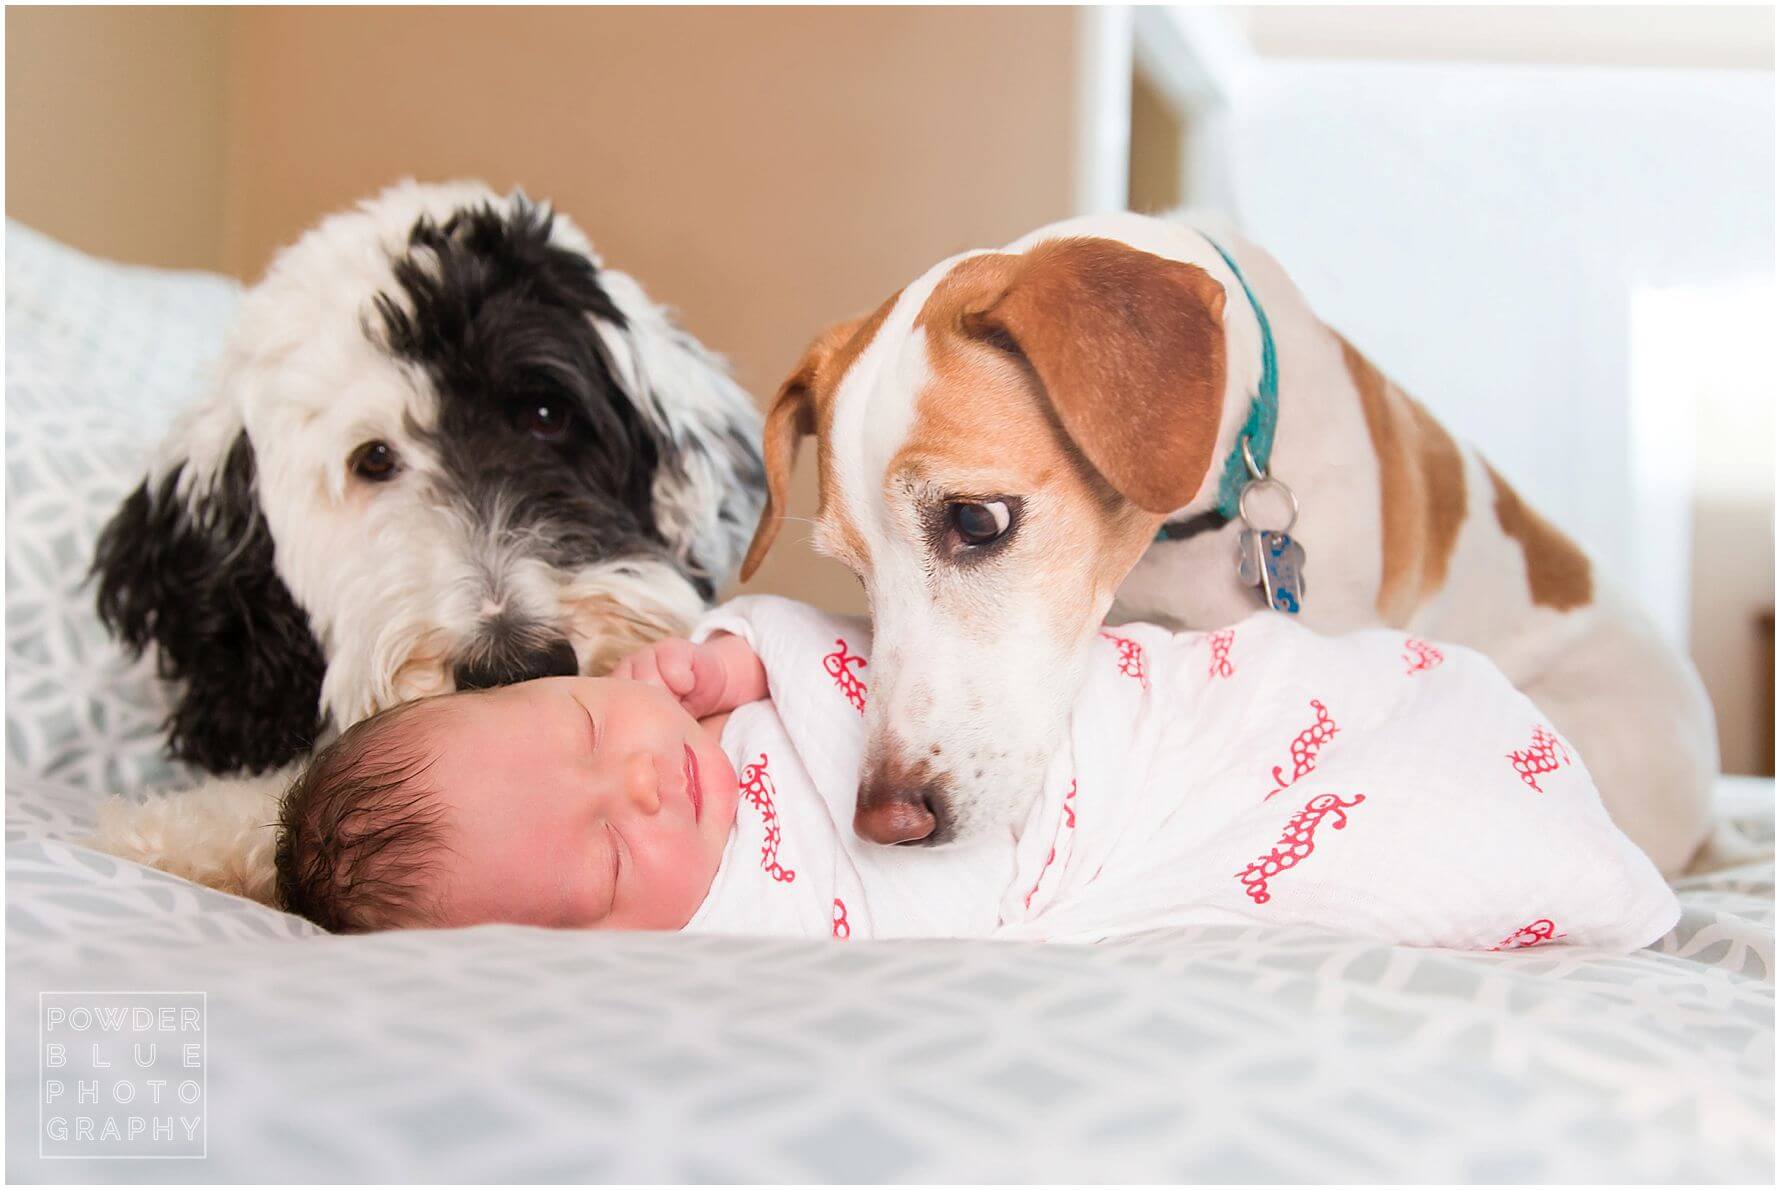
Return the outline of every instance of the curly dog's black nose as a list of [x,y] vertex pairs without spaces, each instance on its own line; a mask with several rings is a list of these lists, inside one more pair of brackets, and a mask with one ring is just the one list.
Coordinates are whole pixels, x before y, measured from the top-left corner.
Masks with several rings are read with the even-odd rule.
[[461,661],[453,667],[453,676],[458,690],[486,689],[551,676],[572,676],[579,672],[578,661],[574,649],[567,639],[559,638],[553,641],[517,650],[502,650],[471,660]]

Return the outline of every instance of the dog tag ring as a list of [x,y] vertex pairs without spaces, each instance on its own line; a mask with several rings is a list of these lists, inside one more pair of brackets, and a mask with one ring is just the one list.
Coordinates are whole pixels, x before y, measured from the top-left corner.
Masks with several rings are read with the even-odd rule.
[[[1245,437],[1242,444],[1243,456],[1251,477],[1241,490],[1237,507],[1243,528],[1238,537],[1237,575],[1243,585],[1258,588],[1266,606],[1283,613],[1294,615],[1301,613],[1305,595],[1304,565],[1305,552],[1301,544],[1289,535],[1299,515],[1297,497],[1285,483],[1261,470],[1256,464]],[[1284,527],[1277,530],[1256,529],[1250,517],[1248,503],[1251,493],[1273,487],[1284,494],[1290,506],[1290,515]]]

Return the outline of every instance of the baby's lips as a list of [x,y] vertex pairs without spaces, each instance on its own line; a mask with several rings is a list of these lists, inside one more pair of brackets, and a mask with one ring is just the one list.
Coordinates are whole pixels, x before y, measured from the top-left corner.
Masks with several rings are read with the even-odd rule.
[[698,761],[690,744],[684,744],[683,748],[684,752],[684,769],[686,780],[686,793],[693,806],[695,822],[702,820],[703,792]]

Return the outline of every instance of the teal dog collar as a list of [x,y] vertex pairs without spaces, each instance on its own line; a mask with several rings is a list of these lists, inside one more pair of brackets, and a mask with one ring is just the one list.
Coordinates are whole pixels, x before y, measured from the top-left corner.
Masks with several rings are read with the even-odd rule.
[[1267,474],[1278,415],[1278,373],[1276,352],[1269,321],[1259,301],[1232,257],[1207,235],[1206,240],[1214,247],[1241,285],[1260,329],[1262,345],[1262,372],[1257,391],[1251,400],[1247,416],[1234,444],[1224,463],[1220,480],[1215,523],[1210,512],[1203,513],[1177,525],[1164,524],[1158,531],[1156,541],[1178,540],[1238,519],[1242,489],[1251,481],[1250,467],[1242,452],[1245,440],[1257,469],[1263,475]]

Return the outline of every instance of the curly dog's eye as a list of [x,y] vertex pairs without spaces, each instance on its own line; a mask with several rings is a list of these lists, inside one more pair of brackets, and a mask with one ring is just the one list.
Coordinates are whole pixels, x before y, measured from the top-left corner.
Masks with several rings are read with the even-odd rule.
[[516,419],[517,427],[540,441],[557,442],[566,436],[571,422],[572,412],[567,402],[551,397],[540,397],[526,400],[521,406]]
[[372,440],[357,447],[349,457],[348,466],[354,475],[371,482],[385,482],[395,477],[399,470],[399,461],[395,450],[383,440]]

